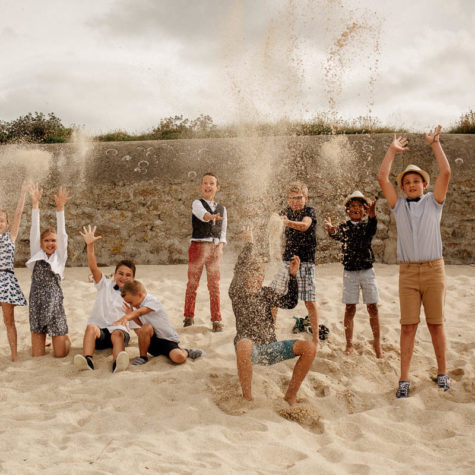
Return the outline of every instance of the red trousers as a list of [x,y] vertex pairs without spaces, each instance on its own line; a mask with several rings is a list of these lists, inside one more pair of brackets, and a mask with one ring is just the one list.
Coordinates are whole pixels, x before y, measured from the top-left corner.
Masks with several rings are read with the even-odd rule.
[[220,302],[220,291],[219,286],[220,276],[221,252],[220,247],[211,242],[191,242],[189,249],[188,276],[188,280],[185,298],[184,317],[189,317],[193,318],[194,314],[197,290],[204,266],[206,266],[207,278],[207,282],[210,298],[210,303],[211,321],[221,321]]

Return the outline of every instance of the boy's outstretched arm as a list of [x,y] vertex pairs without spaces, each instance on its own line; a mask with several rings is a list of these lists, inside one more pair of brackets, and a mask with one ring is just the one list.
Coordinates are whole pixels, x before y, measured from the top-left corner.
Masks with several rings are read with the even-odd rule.
[[25,180],[22,184],[20,197],[18,203],[10,230],[10,237],[13,243],[16,239],[17,238],[24,206],[26,195],[32,185],[31,180]]
[[401,136],[397,138],[395,134],[394,135],[393,141],[386,153],[378,173],[378,181],[385,197],[391,207],[394,208],[398,198],[397,192],[393,184],[389,180],[389,176],[394,158],[395,158],[396,153],[408,150],[407,146],[407,139]]
[[301,220],[303,221],[293,221],[289,220],[286,216],[281,216],[280,218],[282,219],[284,226],[303,232],[307,231],[311,225],[312,223],[312,219],[310,216],[306,216]]
[[438,203],[442,203],[445,199],[451,174],[451,169],[449,163],[440,143],[439,138],[442,127],[439,124],[433,131],[431,130],[428,134],[424,132],[424,136],[427,142],[431,147],[434,153],[439,169],[439,174],[435,182],[433,191],[434,197]]
[[125,314],[118,320],[112,323],[115,325],[121,325],[126,326],[129,321],[136,320],[141,316],[144,315],[153,311],[153,310],[146,306],[138,308],[134,310],[132,308],[130,305],[124,304],[124,310]]
[[80,232],[80,234],[83,238],[85,242],[87,247],[87,251],[88,265],[92,273],[95,283],[98,283],[102,278],[102,273],[98,267],[95,255],[94,245],[98,240],[102,239],[102,236],[95,236],[96,226],[91,229],[91,225],[88,225],[87,229],[84,225],[83,229],[84,233]]

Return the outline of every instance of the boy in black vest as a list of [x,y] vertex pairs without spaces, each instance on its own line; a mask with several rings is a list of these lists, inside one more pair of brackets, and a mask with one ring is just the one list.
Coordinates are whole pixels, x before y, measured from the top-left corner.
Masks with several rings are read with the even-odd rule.
[[220,275],[220,267],[224,244],[226,243],[227,214],[224,206],[214,201],[215,194],[220,190],[218,179],[213,173],[207,173],[203,175],[200,187],[203,199],[195,200],[192,205],[192,235],[189,249],[188,280],[185,298],[184,315],[184,327],[194,325],[194,314],[197,290],[204,266],[206,266],[207,276],[207,283],[210,296],[210,305],[212,328],[213,332],[220,332],[223,328],[220,309],[220,291],[219,287]]

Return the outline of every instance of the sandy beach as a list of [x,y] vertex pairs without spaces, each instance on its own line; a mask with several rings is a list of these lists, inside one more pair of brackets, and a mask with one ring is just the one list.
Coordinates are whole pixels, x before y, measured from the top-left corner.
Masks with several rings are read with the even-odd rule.
[[[329,339],[321,345],[313,365],[299,392],[299,403],[291,408],[282,400],[294,362],[286,362],[270,367],[255,367],[253,389],[255,401],[248,403],[241,400],[232,341],[235,333],[234,319],[227,292],[232,276],[234,257],[225,256],[221,284],[224,333],[213,334],[210,330],[207,289],[203,276],[198,294],[196,325],[182,329],[183,300],[186,282],[186,266],[138,266],[137,277],[163,303],[181,338],[181,346],[203,348],[208,356],[176,367],[163,356],[119,374],[111,374],[111,351],[97,352],[95,372],[78,372],[72,364],[73,356],[81,351],[83,332],[96,295],[87,268],[66,268],[63,286],[65,305],[73,345],[69,357],[57,360],[49,354],[33,360],[30,356],[30,338],[27,307],[16,309],[20,362],[11,364],[5,329],[0,330],[0,472],[5,473],[253,473],[328,474],[351,473],[475,473],[475,330],[473,324],[475,266],[447,266],[446,326],[448,342],[448,366],[453,382],[450,392],[440,392],[430,377],[437,373],[430,336],[425,323],[420,324],[412,366],[412,393],[410,399],[398,400],[394,397],[399,371],[399,305],[397,293],[398,266],[375,264],[381,299],[380,311],[384,357],[377,361],[372,350],[370,327],[365,307],[359,304],[355,321],[355,354],[344,356],[343,307],[341,300],[342,266],[338,264],[317,265],[317,300],[321,321],[331,329]],[[279,312],[277,334],[280,339],[292,337],[293,315],[306,316],[302,301],[295,310]],[[31,277],[23,267],[15,272],[27,296]],[[134,334],[127,350],[131,359],[138,355],[137,339]]]

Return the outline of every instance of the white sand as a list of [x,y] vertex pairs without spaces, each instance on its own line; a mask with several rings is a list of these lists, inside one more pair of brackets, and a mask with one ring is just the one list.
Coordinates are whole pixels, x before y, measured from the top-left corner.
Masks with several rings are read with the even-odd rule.
[[[329,341],[321,345],[312,368],[298,393],[302,402],[291,408],[282,400],[295,360],[270,367],[255,367],[253,389],[255,401],[247,404],[241,400],[233,350],[234,320],[227,292],[232,275],[232,258],[227,255],[222,278],[222,304],[225,329],[221,334],[210,333],[207,291],[204,277],[198,295],[196,326],[184,330],[181,326],[183,301],[186,282],[186,266],[139,266],[137,276],[162,301],[181,337],[183,346],[205,348],[208,357],[176,367],[163,357],[152,359],[148,364],[112,375],[110,351],[97,352],[95,372],[77,372],[71,361],[81,351],[84,328],[95,297],[94,286],[87,282],[88,268],[67,268],[63,285],[65,304],[73,346],[68,358],[57,360],[49,354],[32,360],[27,309],[17,307],[16,318],[19,335],[20,362],[12,365],[4,327],[0,332],[0,472],[5,473],[254,473],[475,473],[475,398],[474,394],[475,328],[473,324],[475,266],[448,266],[447,317],[448,367],[454,383],[448,393],[441,392],[430,379],[437,371],[428,329],[423,323],[418,332],[412,367],[412,394],[408,400],[397,400],[394,395],[399,373],[399,320],[396,266],[376,265],[380,294],[384,359],[378,362],[372,352],[370,326],[364,305],[359,305],[355,323],[355,355],[345,356],[341,298],[341,264],[317,266],[318,305],[321,319],[331,330]],[[303,302],[295,310],[279,312],[278,338],[291,338],[292,315],[305,316]],[[26,269],[16,270],[23,289],[28,290],[30,277]],[[137,340],[134,335],[127,350],[131,359],[138,355]]]

